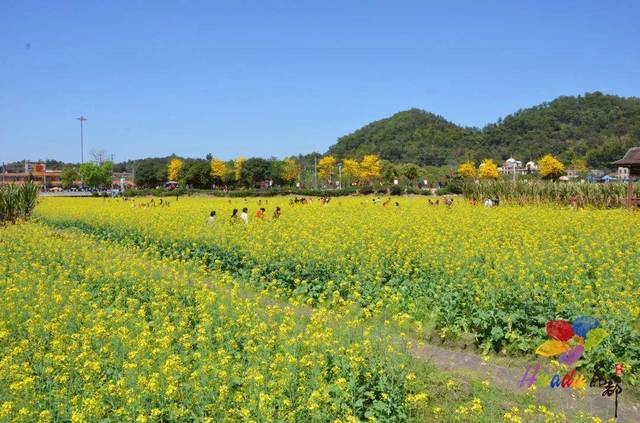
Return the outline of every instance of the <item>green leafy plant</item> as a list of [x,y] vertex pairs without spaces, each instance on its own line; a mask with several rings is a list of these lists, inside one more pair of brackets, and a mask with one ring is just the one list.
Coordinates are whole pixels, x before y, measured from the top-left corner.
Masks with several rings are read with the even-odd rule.
[[0,223],[10,222],[13,223],[19,219],[28,219],[36,205],[39,189],[35,184],[31,183],[21,185],[13,184],[0,187]]

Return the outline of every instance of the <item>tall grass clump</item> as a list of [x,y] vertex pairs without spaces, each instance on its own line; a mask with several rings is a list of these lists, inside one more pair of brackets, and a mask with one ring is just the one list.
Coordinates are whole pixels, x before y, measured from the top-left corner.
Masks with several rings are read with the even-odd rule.
[[[578,207],[610,208],[625,207],[627,195],[627,185],[622,183],[608,183],[604,184],[569,182],[559,182],[536,180],[521,180],[515,181],[501,180],[499,181],[482,181],[478,183],[465,183],[463,189],[465,196],[469,198],[474,197],[478,199],[485,198],[494,198],[498,196],[502,200],[512,204],[550,204],[569,205],[574,198]],[[634,196],[640,196],[640,184],[634,184]]]
[[32,183],[22,184],[23,185],[13,184],[0,186],[0,224],[8,222],[14,223],[17,219],[28,219],[36,205],[39,190],[38,186]]

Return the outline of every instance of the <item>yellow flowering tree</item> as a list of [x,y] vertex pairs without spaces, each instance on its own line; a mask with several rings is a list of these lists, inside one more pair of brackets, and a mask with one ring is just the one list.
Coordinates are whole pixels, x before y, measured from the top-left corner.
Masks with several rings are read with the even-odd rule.
[[380,175],[381,167],[381,161],[377,155],[365,155],[362,160],[360,165],[361,173],[362,177],[366,178],[371,184],[372,179]]
[[477,176],[478,172],[473,161],[467,161],[463,163],[458,167],[457,173],[464,178],[474,178]]
[[538,168],[540,176],[544,178],[556,179],[564,173],[564,165],[557,159],[551,154],[548,154],[538,161]]
[[226,166],[225,162],[219,159],[213,158],[210,163],[210,175],[218,182],[222,181],[226,171]]
[[170,162],[168,166],[167,175],[168,173],[168,179],[171,181],[178,181],[178,180],[181,176],[183,165],[183,164],[182,160],[175,158],[170,161]]
[[300,173],[299,165],[297,161],[293,159],[285,159],[281,172],[282,179],[286,181],[291,183],[297,179]]
[[484,159],[479,168],[478,174],[480,179],[489,180],[493,180],[498,179],[499,175],[497,164],[491,159]]
[[241,179],[242,175],[243,168],[246,161],[246,158],[245,158],[241,156],[234,161],[234,176],[236,181],[238,181]]
[[318,173],[321,177],[331,179],[332,175],[335,173],[336,159],[332,156],[329,155],[320,159],[317,164]]
[[352,179],[358,179],[361,175],[361,169],[360,165],[356,160],[350,159],[344,159],[343,162],[343,170],[344,174],[348,175]]

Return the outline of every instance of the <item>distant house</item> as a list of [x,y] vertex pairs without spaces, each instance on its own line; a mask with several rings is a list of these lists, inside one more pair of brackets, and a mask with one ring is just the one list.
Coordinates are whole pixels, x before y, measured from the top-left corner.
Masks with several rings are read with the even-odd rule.
[[133,173],[127,172],[113,172],[111,176],[112,181],[111,184],[113,189],[130,189],[136,187],[133,178]]
[[505,161],[499,169],[504,175],[521,175],[533,173],[537,172],[538,168],[535,162],[531,161],[527,162],[523,167],[522,161],[510,158]]
[[525,166],[526,172],[530,174],[538,171],[538,167],[536,163],[532,161],[530,161],[525,164]]
[[618,180],[626,182],[629,178],[629,168],[625,167],[618,167],[616,173],[616,177]]
[[46,169],[46,165],[39,163],[31,163],[25,160],[25,172],[8,172],[5,168],[0,174],[0,184],[23,184],[29,182],[31,182],[41,187],[46,190],[53,187],[60,187],[62,171]]
[[517,160],[513,158],[509,158],[503,163],[502,168],[503,170],[503,174],[507,175],[512,174],[518,174],[522,168],[522,162]]

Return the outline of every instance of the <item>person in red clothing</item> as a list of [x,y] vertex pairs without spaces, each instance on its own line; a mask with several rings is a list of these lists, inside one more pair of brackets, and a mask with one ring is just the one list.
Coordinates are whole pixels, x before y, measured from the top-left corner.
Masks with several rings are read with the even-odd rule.
[[265,216],[265,208],[259,208],[256,212],[256,219],[261,220],[263,220]]

